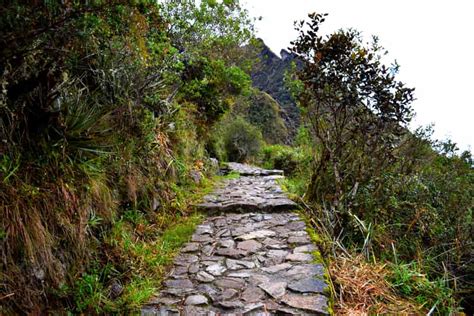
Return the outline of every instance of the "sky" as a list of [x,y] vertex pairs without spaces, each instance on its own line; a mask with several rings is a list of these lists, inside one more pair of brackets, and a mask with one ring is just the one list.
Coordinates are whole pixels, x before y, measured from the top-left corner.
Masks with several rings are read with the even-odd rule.
[[453,0],[449,1],[431,0],[400,0],[394,1],[364,0],[243,0],[244,7],[248,9],[251,16],[263,18],[255,22],[257,34],[277,55],[282,48],[287,48],[290,41],[296,38],[292,21],[304,19],[310,11],[329,14],[321,29],[323,35],[342,28],[354,28],[362,32],[368,39],[373,35],[378,35],[381,45],[388,50],[390,60],[397,60],[401,67],[398,78],[410,87],[415,87],[415,100],[412,105],[417,115],[411,124],[411,129],[433,123],[435,130],[434,138],[441,139],[449,138],[458,144],[461,149],[474,151],[474,19],[471,15],[474,11],[474,2],[470,0]]

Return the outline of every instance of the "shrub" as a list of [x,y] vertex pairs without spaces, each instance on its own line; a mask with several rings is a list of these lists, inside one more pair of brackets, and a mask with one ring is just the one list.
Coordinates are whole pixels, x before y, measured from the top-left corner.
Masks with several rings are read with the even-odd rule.
[[292,147],[281,145],[270,145],[264,147],[262,151],[262,159],[264,163],[264,167],[270,169],[279,169],[284,171],[286,176],[292,176],[301,171],[308,162],[310,156],[299,148]]
[[222,119],[214,129],[213,150],[220,160],[241,162],[254,160],[258,155],[264,142],[262,135],[258,128],[250,124],[243,118],[239,116],[235,117],[229,115]]

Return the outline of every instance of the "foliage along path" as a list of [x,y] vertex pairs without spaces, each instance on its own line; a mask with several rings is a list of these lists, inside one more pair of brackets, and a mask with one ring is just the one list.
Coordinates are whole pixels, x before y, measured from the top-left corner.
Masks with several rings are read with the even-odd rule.
[[162,291],[143,308],[142,315],[270,315],[278,314],[301,315],[328,314],[326,291],[327,285],[324,280],[324,265],[314,264],[311,252],[316,249],[305,230],[305,224],[298,215],[292,212],[296,208],[296,204],[287,198],[275,180],[283,177],[280,170],[266,170],[235,163],[231,163],[228,168],[241,174],[239,178],[226,180],[223,185],[205,198],[205,203],[198,205],[201,209],[222,215],[210,217],[198,227],[192,238],[181,250],[168,277],[164,282]]

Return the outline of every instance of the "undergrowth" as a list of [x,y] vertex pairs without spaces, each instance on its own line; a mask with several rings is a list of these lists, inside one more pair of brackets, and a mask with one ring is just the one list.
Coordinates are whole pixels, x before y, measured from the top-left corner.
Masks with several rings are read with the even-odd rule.
[[99,313],[136,311],[149,300],[152,295],[158,290],[168,267],[182,245],[189,240],[197,224],[201,222],[203,215],[195,214],[185,217],[169,217],[159,224],[168,228],[159,233],[156,226],[151,225],[144,219],[129,212],[127,216],[123,217],[113,225],[111,232],[106,238],[104,247],[109,248],[106,253],[114,253],[118,258],[111,262],[96,262],[95,265],[101,268],[93,268],[82,275],[70,290],[75,299],[75,312],[93,311]]

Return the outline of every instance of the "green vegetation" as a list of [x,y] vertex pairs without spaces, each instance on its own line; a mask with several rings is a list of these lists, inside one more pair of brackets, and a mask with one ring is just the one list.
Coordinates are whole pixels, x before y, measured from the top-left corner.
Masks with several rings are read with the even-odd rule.
[[263,144],[263,138],[259,129],[248,122],[240,116],[226,115],[221,121],[217,123],[213,132],[213,150],[219,159],[225,161],[248,162],[256,159],[260,151]]
[[252,22],[237,1],[161,1],[117,1],[65,2],[58,1],[12,2],[2,5],[0,23],[0,85],[0,143],[1,281],[1,313],[40,313],[45,310],[96,313],[130,310],[142,305],[158,286],[166,265],[181,244],[188,239],[200,217],[194,214],[191,204],[212,186],[208,179],[214,170],[206,150],[212,125],[240,97],[248,93],[250,86],[248,58],[241,54],[241,46],[252,41]]
[[[93,263],[98,268],[92,268],[78,279],[70,291],[74,296],[75,312],[93,311],[97,313],[102,312],[121,312],[140,308],[155,292],[159,287],[165,272],[164,267],[172,262],[172,258],[177,254],[181,245],[189,240],[197,224],[202,220],[202,216],[196,214],[186,218],[172,218],[174,225],[166,224],[171,227],[158,234],[151,229],[147,227],[148,223],[138,211],[129,211],[114,225],[106,239],[104,247],[121,251],[113,254],[120,257],[115,266],[110,263],[104,265],[99,262]],[[124,275],[118,271],[127,271],[129,279],[124,279]]]
[[[427,311],[448,314],[459,311],[461,298],[472,301],[472,254],[474,250],[473,219],[474,174],[472,157],[469,151],[459,154],[454,143],[431,141],[430,129],[419,129],[413,134],[405,128],[412,115],[410,103],[413,99],[413,90],[396,80],[398,65],[387,67],[381,62],[384,51],[376,38],[368,45],[363,44],[360,34],[353,30],[341,30],[324,38],[318,35],[319,27],[326,15],[312,14],[307,24],[303,21],[297,25],[299,36],[291,50],[305,65],[292,76],[291,89],[296,96],[303,113],[304,125],[312,140],[313,154],[310,164],[299,164],[306,167],[306,174],[311,174],[305,195],[317,228],[332,239],[332,246],[326,254],[352,255],[357,259],[360,252],[371,261],[381,260],[391,262],[387,280],[399,294]],[[346,275],[338,272],[339,284],[343,288]],[[361,265],[361,270],[368,269],[355,260],[354,266]],[[286,161],[296,160],[287,155]],[[347,308],[341,303],[341,309]]]

